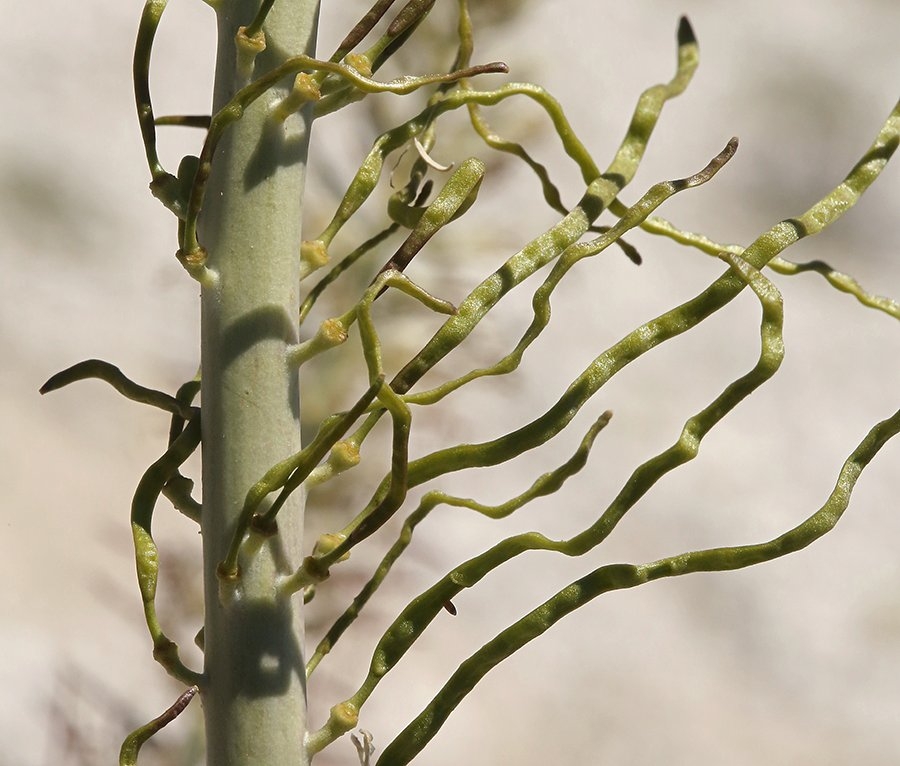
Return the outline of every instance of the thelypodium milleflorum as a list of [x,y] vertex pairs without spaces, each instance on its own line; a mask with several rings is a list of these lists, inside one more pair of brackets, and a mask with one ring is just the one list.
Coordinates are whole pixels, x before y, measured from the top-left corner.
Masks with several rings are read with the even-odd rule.
[[[377,1],[328,58],[314,56],[318,5],[304,0],[207,0],[217,13],[220,38],[212,115],[157,116],[148,83],[154,40],[166,1],[147,0],[139,29],[134,61],[135,94],[153,193],[176,217],[180,261],[202,290],[201,373],[172,395],[142,387],[107,362],[85,361],[49,379],[43,392],[86,378],[102,378],[127,397],[171,413],[169,445],[138,483],[131,512],[139,587],[156,660],[189,688],[167,712],[127,737],[120,762],[135,763],[141,744],[200,694],[205,711],[210,764],[302,764],[357,726],[368,697],[443,610],[455,611],[454,598],[510,559],[533,549],[580,557],[604,542],[631,508],[666,474],[695,457],[705,435],[777,371],[784,355],[782,297],[771,276],[813,271],[866,306],[900,319],[900,307],[820,262],[792,263],[781,252],[800,239],[818,233],[849,209],[880,173],[897,146],[900,120],[897,107],[845,179],[808,211],[775,224],[744,248],[683,231],[653,213],[670,197],[711,181],[738,149],[733,138],[696,173],[626,195],[665,104],[686,89],[699,62],[697,42],[686,18],[678,26],[676,71],[671,80],[642,92],[624,138],[604,171],[574,131],[559,103],[540,86],[513,82],[482,90],[483,75],[507,71],[503,63],[472,63],[472,27],[467,0],[458,0],[457,53],[445,72],[378,79],[377,72],[423,25],[435,0]],[[761,310],[758,363],[687,420],[673,445],[638,466],[590,525],[568,539],[552,539],[536,531],[514,535],[463,561],[409,603],[375,643],[368,673],[351,696],[335,703],[320,729],[306,725],[306,681],[356,619],[432,509],[447,504],[499,519],[554,491],[581,469],[612,413],[600,413],[568,460],[542,474],[524,491],[495,506],[447,493],[434,483],[453,471],[502,464],[556,437],[609,380],[631,362],[713,316],[746,289],[755,295]],[[553,290],[577,263],[615,246],[638,264],[641,258],[622,236],[639,230],[667,237],[721,263],[721,274],[695,297],[636,327],[596,357],[544,413],[523,412],[520,426],[487,442],[457,444],[422,455],[410,450],[410,433],[420,408],[454,408],[454,392],[476,379],[514,372],[550,321]],[[850,453],[826,502],[795,527],[756,544],[691,551],[646,564],[618,563],[591,569],[516,621],[466,659],[397,738],[380,746],[378,764],[406,764],[422,750],[469,691],[498,663],[599,594],[687,573],[744,568],[803,548],[830,530],[844,512],[860,472],[900,426],[900,412],[877,424]],[[520,159],[536,174],[544,200],[558,218],[453,305],[439,285],[418,284],[404,272],[439,230],[456,223],[477,201],[486,161],[473,156],[449,168],[430,155],[448,113],[464,112],[486,155],[499,151]],[[300,237],[300,207],[311,124],[377,93],[404,94],[426,92],[422,110],[377,136],[324,230]],[[197,640],[205,655],[204,668],[188,668],[158,620],[155,604],[159,561],[150,525],[160,495],[200,526],[204,544],[205,624]],[[305,491],[335,479],[360,463],[360,449],[381,420],[390,428],[390,469],[357,514],[304,550],[301,537]],[[531,321],[513,347],[494,362],[424,389],[419,385],[510,291],[541,270],[545,274],[533,293]],[[302,614],[305,601],[329,598],[330,570],[399,513],[406,516],[399,534],[359,592],[306,656]],[[577,204],[566,205],[548,170],[513,136],[500,136],[486,122],[489,106],[523,99],[537,103],[582,178]],[[300,444],[299,375],[317,385],[330,351],[356,334],[361,352],[360,376],[339,382],[356,404],[321,421],[313,438]],[[405,348],[380,332],[375,303],[387,291],[399,291],[423,311],[445,317],[432,337],[388,376],[385,363]],[[198,156],[185,156],[174,174],[162,165],[156,146],[156,128],[166,125],[194,126],[204,134]],[[341,245],[338,236],[376,189],[390,187],[382,228]],[[180,467],[202,445],[203,501]],[[307,325],[329,290],[339,307],[315,328]],[[373,755],[371,735],[353,738],[364,763]],[[410,489],[429,486],[410,503]]]

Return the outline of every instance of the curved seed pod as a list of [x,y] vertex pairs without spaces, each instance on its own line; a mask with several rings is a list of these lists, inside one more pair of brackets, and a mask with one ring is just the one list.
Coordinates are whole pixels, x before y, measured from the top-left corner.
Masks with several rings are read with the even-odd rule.
[[124,741],[119,753],[119,766],[137,766],[137,761],[140,749],[149,739],[181,714],[199,690],[197,686],[191,686],[180,695],[173,705],[169,707],[166,711],[156,718],[132,732]]
[[139,385],[124,375],[118,367],[102,360],[90,359],[76,364],[54,375],[45,382],[39,390],[41,394],[46,394],[78,381],[90,379],[97,379],[105,381],[126,398],[164,410],[184,419],[192,417],[194,410],[191,406],[163,392]]
[[154,656],[172,676],[187,683],[196,684],[200,675],[184,666],[179,658],[177,645],[166,636],[159,623],[156,611],[155,602],[159,563],[157,547],[152,535],[152,518],[156,502],[167,483],[200,443],[200,417],[198,412],[188,422],[185,428],[169,447],[165,454],[150,466],[143,475],[136,489],[132,503],[131,520],[139,588],[143,603],[145,618],[153,643]]
[[144,6],[138,30],[133,59],[133,82],[138,118],[147,159],[152,178],[151,189],[157,184],[166,179],[175,179],[162,168],[157,151],[155,125],[149,83],[149,72],[153,45],[162,14],[166,7],[168,0],[147,0]]

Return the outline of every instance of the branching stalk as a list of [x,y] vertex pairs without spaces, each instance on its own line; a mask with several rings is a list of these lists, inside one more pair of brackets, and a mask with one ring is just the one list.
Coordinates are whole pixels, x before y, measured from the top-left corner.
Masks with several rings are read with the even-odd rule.
[[[794,263],[782,257],[785,248],[831,224],[857,202],[900,145],[900,103],[895,107],[872,146],[841,183],[803,215],[782,221],[747,246],[723,245],[653,215],[674,194],[709,182],[736,152],[735,138],[698,174],[654,185],[631,206],[619,198],[634,177],[666,101],[684,92],[698,64],[698,46],[689,22],[680,19],[676,75],[642,93],[625,136],[604,173],[551,94],[537,85],[516,82],[480,91],[469,81],[482,74],[507,72],[502,61],[473,66],[474,35],[468,0],[459,0],[455,61],[437,73],[374,80],[375,74],[428,18],[435,0],[407,0],[388,17],[395,0],[376,0],[328,59],[315,58],[318,0],[206,0],[216,11],[219,43],[211,114],[155,117],[149,88],[154,42],[167,0],[145,0],[132,65],[137,112],[153,193],[176,217],[180,262],[201,287],[201,371],[173,395],[137,384],[112,364],[91,358],[54,375],[40,389],[43,394],[85,379],[101,379],[127,398],[170,414],[167,448],[144,472],[133,497],[130,515],[139,590],[155,659],[189,688],[160,716],[128,735],[119,754],[121,766],[135,766],[142,744],[181,713],[196,693],[204,700],[208,766],[308,765],[312,756],[358,726],[361,707],[444,609],[454,615],[467,590],[522,553],[578,557],[595,550],[670,472],[696,458],[705,435],[777,372],[784,356],[782,295],[764,270],[791,276],[811,270],[865,305],[900,319],[900,303],[874,295],[823,262]],[[335,705],[318,731],[307,727],[306,680],[354,621],[410,543],[415,528],[439,505],[468,509],[495,520],[555,491],[586,465],[594,440],[612,417],[607,410],[588,428],[574,454],[504,503],[490,505],[429,487],[362,589],[305,661],[303,603],[328,594],[329,570],[405,508],[410,490],[460,470],[501,465],[557,437],[610,379],[636,360],[709,319],[748,288],[762,309],[757,363],[686,420],[671,446],[636,467],[612,500],[584,528],[563,540],[535,531],[517,533],[462,561],[405,607],[375,644],[367,674],[353,695]],[[622,238],[642,228],[722,260],[728,269],[695,297],[643,322],[593,359],[545,412],[528,414],[517,428],[483,443],[460,443],[417,456],[411,435],[417,406],[439,406],[450,393],[484,376],[506,375],[519,367],[528,349],[551,323],[551,296],[574,266],[616,244],[638,265],[642,256]],[[803,548],[834,527],[862,470],[900,427],[900,411],[873,428],[845,463],[827,502],[801,524],[770,541],[675,554],[647,564],[615,564],[596,567],[499,633],[462,663],[417,717],[383,750],[378,764],[403,766],[420,753],[459,703],[492,668],[568,614],[604,593],[683,574],[744,568]],[[489,164],[435,147],[448,114],[464,107],[486,150],[513,156],[532,169],[557,220],[477,285],[457,307],[404,274],[413,258],[424,259],[431,239],[473,207]],[[301,236],[302,205],[311,121],[375,93],[407,94],[425,89],[425,107],[375,139],[324,231],[305,240]],[[203,672],[188,668],[160,624],[156,602],[160,557],[151,524],[161,496],[199,525],[202,536],[205,622],[197,642],[204,653]],[[303,555],[304,490],[336,478],[361,461],[360,447],[386,413],[391,421],[390,467],[363,508],[351,509]],[[416,392],[414,387],[469,336],[508,293],[546,268],[532,296],[532,318],[514,346],[495,362]],[[357,331],[366,380],[353,406],[324,418],[309,445],[300,444],[299,370],[314,376],[322,357],[348,340]],[[489,107],[523,97],[543,110],[567,155],[580,172],[578,203],[569,208],[547,170],[519,140],[497,134],[484,116]],[[388,288],[415,299],[417,309],[448,317],[427,343],[387,382],[390,343],[372,306]],[[333,241],[380,184],[388,157],[415,148],[406,179],[389,195],[383,227],[330,267],[300,302],[301,281],[329,265]],[[205,130],[198,156],[183,156],[175,175],[164,169],[157,146],[156,127],[174,125]],[[300,331],[327,287],[368,265],[359,290],[313,332]],[[186,461],[202,445],[203,498],[198,501]],[[361,763],[367,766],[374,751],[372,734],[360,729],[361,739],[351,735]],[[401,228],[407,235],[391,254],[384,243]],[[611,226],[597,221],[606,210],[618,218]]]

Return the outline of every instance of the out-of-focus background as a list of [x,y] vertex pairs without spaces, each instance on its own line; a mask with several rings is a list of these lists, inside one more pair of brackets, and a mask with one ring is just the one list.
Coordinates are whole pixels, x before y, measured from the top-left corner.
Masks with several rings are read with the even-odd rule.
[[[197,288],[176,262],[172,219],[151,196],[132,101],[129,62],[141,2],[18,3],[6,13],[0,132],[0,423],[0,479],[6,492],[0,542],[0,765],[35,766],[110,762],[125,732],[164,710],[179,690],[152,661],[135,584],[127,517],[131,493],[142,471],[164,448],[167,419],[91,381],[42,398],[36,390],[50,374],[83,358],[102,357],[146,385],[172,391],[197,367]],[[571,763],[894,764],[900,756],[900,581],[897,444],[889,444],[866,471],[838,528],[806,551],[752,570],[671,580],[603,597],[568,618],[486,678],[422,755],[422,764]],[[799,214],[834,186],[866,150],[898,96],[900,5],[890,0],[739,4],[696,0],[612,4],[575,0],[491,4],[474,0],[484,30],[476,40],[476,61],[506,60],[514,80],[538,80],[563,102],[574,126],[601,166],[611,158],[642,89],[672,76],[678,15],[688,13],[701,43],[702,64],[687,94],[667,105],[638,177],[622,198],[633,202],[652,183],[697,172],[735,133],[742,140],[737,156],[709,186],[677,196],[659,212],[685,228],[744,245],[781,218]],[[382,749],[476,647],[577,576],[610,561],[648,561],[686,549],[769,539],[820,507],[845,459],[870,427],[899,406],[900,327],[808,274],[776,280],[785,295],[787,356],[781,373],[708,436],[696,461],[660,482],[602,547],[576,562],[537,553],[521,557],[457,600],[458,617],[441,617],[364,708],[361,722]],[[409,554],[359,627],[319,669],[310,686],[315,723],[360,683],[375,639],[401,605],[452,566],[514,530],[571,536],[603,510],[635,465],[674,442],[683,422],[756,361],[759,308],[748,293],[703,326],[635,363],[598,394],[554,445],[525,456],[505,471],[471,471],[437,485],[490,502],[502,502],[569,455],[592,419],[607,407],[616,413],[585,470],[558,495],[537,502],[501,525],[445,508],[423,525]],[[553,300],[555,334],[535,345],[520,373],[451,397],[414,443],[417,450],[497,436],[545,409],[595,356],[639,323],[699,292],[723,267],[700,254],[637,232],[628,237],[645,258],[640,268],[612,250],[582,265]],[[541,204],[538,183],[517,165],[493,158],[478,207],[438,238],[431,262],[411,266],[412,275],[456,302],[476,280],[557,218]],[[824,259],[878,293],[900,296],[900,169],[890,166],[859,206],[829,231],[787,252],[795,260]],[[152,80],[158,114],[208,110],[214,33],[213,12],[198,0],[172,0],[163,20]],[[410,106],[386,96],[317,124],[310,184],[310,231],[321,225],[374,136],[373,123]],[[190,523],[161,506],[157,515],[165,573],[160,593],[164,618],[188,653],[200,616],[199,537]],[[487,115],[499,130],[528,139],[573,204],[583,189],[541,113],[524,100]],[[509,349],[528,322],[531,282],[508,301],[458,364],[487,364]],[[314,528],[341,527],[378,476],[378,466],[322,496]],[[146,749],[147,763],[196,763],[197,707]],[[443,2],[420,34],[427,51],[402,58],[408,68],[445,67],[452,53],[437,42],[442,25],[452,24],[453,3]],[[327,55],[368,2],[324,2],[321,48]],[[321,409],[348,396],[345,369],[335,364],[304,389],[312,405]],[[386,336],[413,347],[434,324],[397,299],[403,323],[382,315]],[[374,539],[332,586],[349,597],[360,586],[364,562],[392,540],[390,530]],[[196,134],[171,128],[161,139],[168,165],[196,145]],[[462,150],[445,138],[433,152],[442,163],[488,152],[469,140]],[[320,756],[323,764],[355,763],[352,745],[342,740]],[[353,248],[377,215],[373,207],[336,247]],[[326,624],[326,613],[313,612],[310,638]]]

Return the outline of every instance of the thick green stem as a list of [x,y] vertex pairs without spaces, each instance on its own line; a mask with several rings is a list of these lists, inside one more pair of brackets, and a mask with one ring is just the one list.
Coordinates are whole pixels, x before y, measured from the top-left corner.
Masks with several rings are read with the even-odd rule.
[[[275,579],[296,569],[301,556],[303,495],[296,491],[278,518],[278,533],[248,540],[252,553],[241,557],[238,576],[221,579],[216,567],[223,560],[249,489],[275,464],[300,449],[298,378],[287,354],[298,338],[301,201],[305,176],[310,110],[274,116],[272,106],[284,100],[295,79],[291,76],[253,104],[225,133],[213,158],[208,191],[200,220],[199,239],[208,256],[202,290],[202,389],[203,499],[202,522],[205,582],[205,677],[202,689],[210,766],[307,763],[304,742],[306,711],[301,604],[279,594]],[[319,0],[282,0],[273,6],[263,26],[266,48],[260,52],[236,48],[235,37],[240,26],[250,24],[259,9],[259,0],[221,0],[216,4],[219,37],[214,100],[215,113],[244,85],[298,53],[313,55]]]

